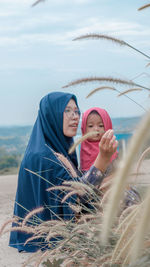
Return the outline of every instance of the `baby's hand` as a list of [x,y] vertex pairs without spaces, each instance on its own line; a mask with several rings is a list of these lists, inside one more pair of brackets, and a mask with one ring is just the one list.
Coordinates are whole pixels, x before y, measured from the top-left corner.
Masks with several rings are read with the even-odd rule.
[[117,142],[115,135],[114,137],[114,131],[112,130],[107,130],[102,137],[100,143],[99,142],[100,153],[103,158],[110,160],[111,156],[116,152],[118,144],[118,140]]

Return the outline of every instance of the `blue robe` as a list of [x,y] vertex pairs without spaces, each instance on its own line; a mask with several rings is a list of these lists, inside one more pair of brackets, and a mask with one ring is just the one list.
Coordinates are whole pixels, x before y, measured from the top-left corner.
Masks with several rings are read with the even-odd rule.
[[[70,99],[74,100],[77,106],[77,100],[75,96],[68,93],[58,92],[54,92],[47,95],[41,100],[37,119],[34,125],[30,139],[21,164],[18,179],[18,184],[14,209],[14,215],[24,218],[31,210],[39,207],[44,206],[44,211],[36,215],[36,223],[38,224],[44,221],[61,218],[68,221],[74,217],[74,212],[68,207],[68,201],[74,203],[76,197],[69,198],[69,200],[63,204],[60,202],[65,194],[58,190],[47,192],[46,189],[52,186],[61,185],[63,181],[65,181],[73,179],[63,167],[55,156],[52,151],[61,153],[72,161],[75,167],[77,167],[77,158],[75,153],[68,156],[68,149],[73,142],[72,138],[64,136],[63,131],[63,112]],[[26,239],[30,237],[30,235],[19,231],[13,231],[10,235],[10,240],[9,245],[16,248],[20,251],[34,252],[43,247],[46,245],[40,240],[35,240],[24,246]],[[48,180],[46,181],[26,170],[27,168]]]

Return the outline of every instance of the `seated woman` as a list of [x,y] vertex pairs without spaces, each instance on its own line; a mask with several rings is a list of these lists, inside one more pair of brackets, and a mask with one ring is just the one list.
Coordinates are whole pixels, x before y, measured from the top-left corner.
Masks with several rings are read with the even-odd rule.
[[[66,220],[70,220],[74,218],[74,213],[68,204],[69,202],[73,203],[76,201],[76,197],[70,198],[64,203],[61,201],[65,193],[58,190],[47,192],[46,190],[51,186],[61,185],[65,181],[73,180],[73,178],[69,171],[61,165],[56,153],[59,153],[66,157],[70,162],[77,174],[75,179],[86,183],[87,181],[95,185],[100,184],[103,179],[103,174],[106,170],[112,156],[116,151],[118,143],[115,139],[112,129],[107,131],[102,137],[100,143],[100,150],[96,159],[88,175],[79,178],[76,153],[69,155],[68,151],[73,142],[73,138],[76,134],[80,116],[80,112],[75,95],[68,93],[58,92],[54,92],[43,97],[41,101],[37,118],[33,128],[31,136],[20,167],[18,179],[18,184],[14,209],[14,215],[20,218],[21,222],[29,212],[39,207],[44,206],[44,210],[36,215],[31,223],[38,224],[43,221],[61,219]],[[12,231],[10,235],[10,241],[9,245],[16,248],[20,251],[34,252],[42,247],[42,240],[34,240],[24,246],[24,242],[31,236],[23,231]]]

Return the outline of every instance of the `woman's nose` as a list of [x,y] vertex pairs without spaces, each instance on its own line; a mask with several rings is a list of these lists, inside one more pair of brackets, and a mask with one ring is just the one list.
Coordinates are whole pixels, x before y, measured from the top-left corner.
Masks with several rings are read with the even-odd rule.
[[79,119],[79,115],[73,111],[72,116],[72,118],[78,120]]

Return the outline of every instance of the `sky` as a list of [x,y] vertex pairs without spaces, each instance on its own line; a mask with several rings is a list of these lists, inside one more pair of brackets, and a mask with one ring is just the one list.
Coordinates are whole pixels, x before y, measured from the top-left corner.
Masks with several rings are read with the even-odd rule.
[[124,1],[116,0],[46,0],[32,8],[32,5],[36,0],[0,0],[0,108],[0,125],[33,125],[37,115],[40,99],[51,91],[61,91],[74,93],[77,97],[80,108],[82,112],[91,107],[96,106],[106,109],[112,118],[139,116],[143,115],[150,105],[150,99],[148,90],[131,92],[127,95],[134,100],[132,101],[124,96],[118,97],[118,92],[107,89],[99,91],[87,99],[86,96],[94,89],[101,86],[115,86],[116,90],[123,91],[130,88],[129,87],[107,83],[100,83],[96,82],[73,86],[65,89],[63,86],[77,79],[92,77],[111,77],[132,80],[137,83],[150,88],[150,67],[145,66],[150,60],[126,46],[120,46],[113,42],[100,39],[98,40],[91,40],[73,41],[73,39],[82,35],[93,33],[109,35],[123,40],[133,46],[150,56],[150,7],[140,12],[137,9],[148,2],[137,0],[128,0]]

